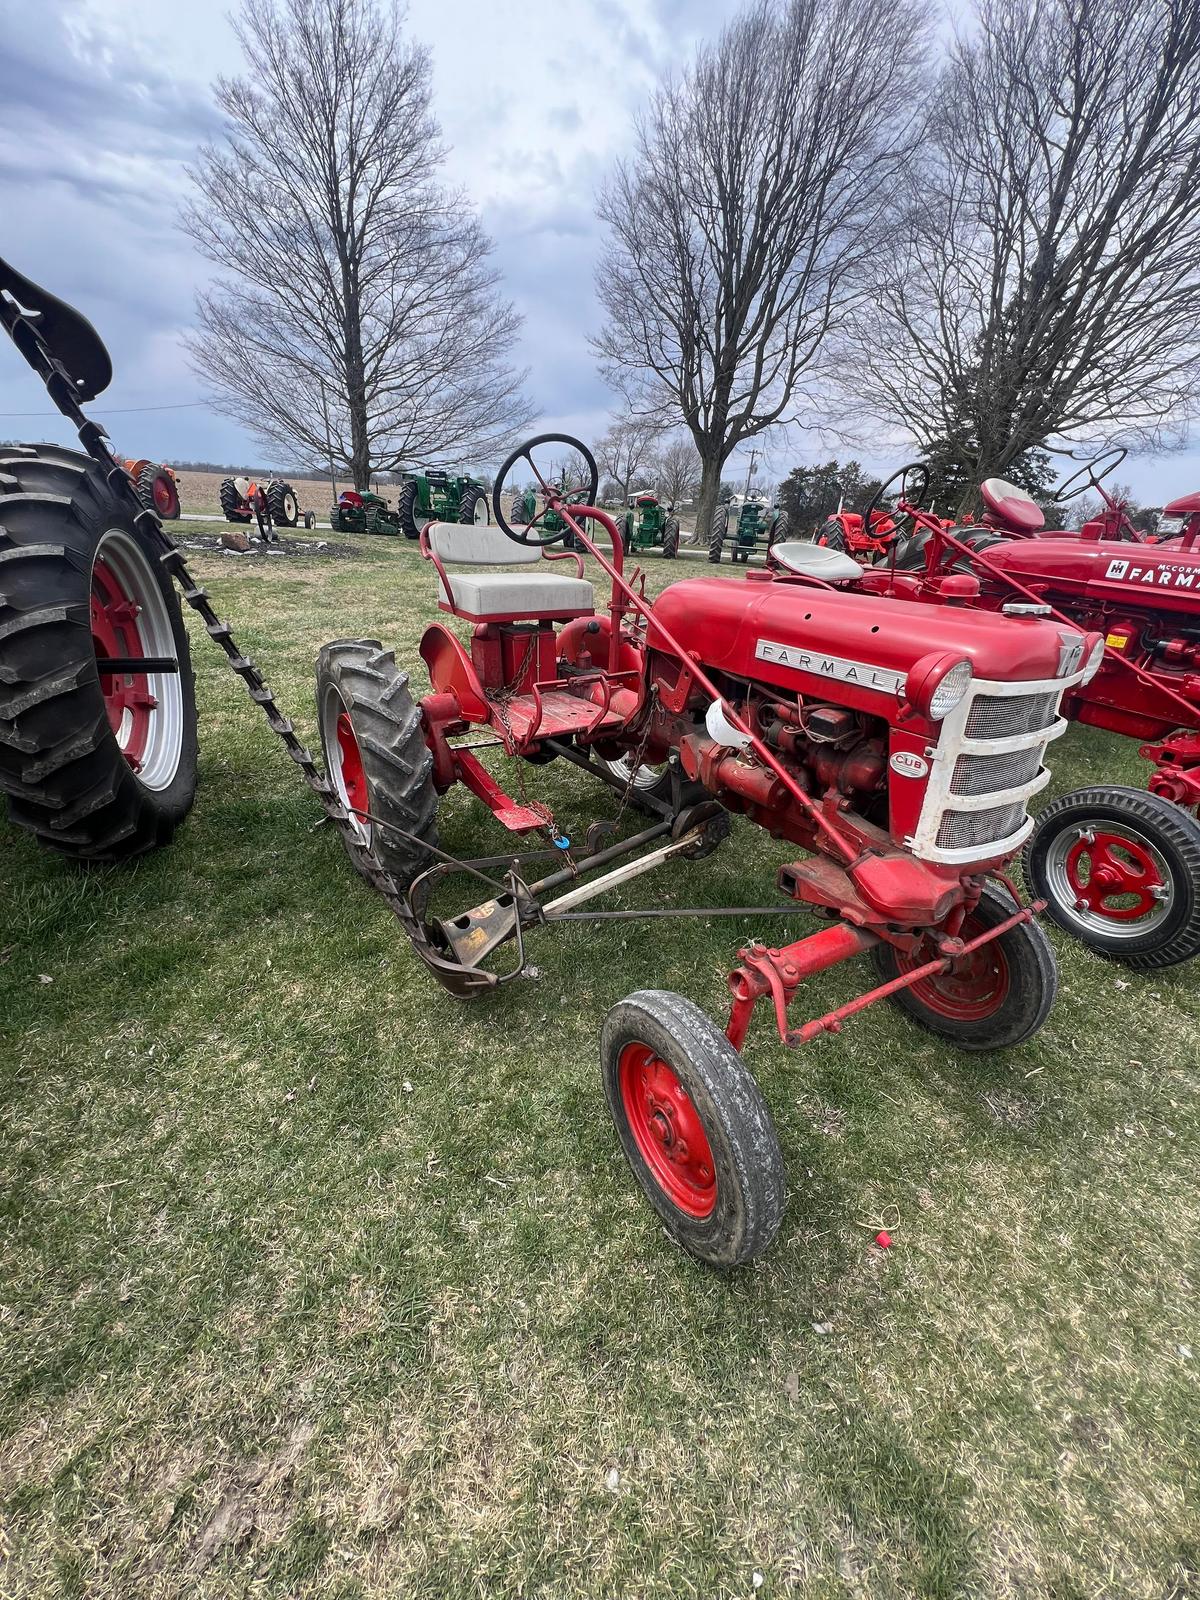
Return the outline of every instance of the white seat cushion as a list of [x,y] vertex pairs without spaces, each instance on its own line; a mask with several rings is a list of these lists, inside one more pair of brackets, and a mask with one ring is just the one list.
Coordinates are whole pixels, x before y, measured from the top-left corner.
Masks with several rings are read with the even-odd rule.
[[594,606],[594,589],[589,581],[573,577],[548,574],[495,573],[447,573],[452,593],[448,598],[442,586],[442,599],[453,605],[455,609],[476,617],[510,616],[525,617],[546,613],[575,615],[591,612]]
[[860,564],[844,553],[825,546],[797,541],[776,544],[771,551],[772,558],[787,571],[829,582],[848,581],[862,577],[864,570]]
[[425,533],[431,550],[444,564],[486,565],[507,566],[539,562],[542,558],[541,546],[520,544],[510,539],[497,526],[437,522],[429,525]]

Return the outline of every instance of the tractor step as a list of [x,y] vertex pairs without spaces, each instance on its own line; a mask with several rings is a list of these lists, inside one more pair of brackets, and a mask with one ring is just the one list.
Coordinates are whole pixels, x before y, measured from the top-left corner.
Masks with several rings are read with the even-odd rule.
[[516,744],[521,745],[533,738],[558,738],[581,732],[596,732],[603,728],[617,729],[623,726],[622,719],[616,712],[603,709],[591,701],[565,691],[552,689],[535,696],[531,694],[517,696],[503,704],[503,716]]

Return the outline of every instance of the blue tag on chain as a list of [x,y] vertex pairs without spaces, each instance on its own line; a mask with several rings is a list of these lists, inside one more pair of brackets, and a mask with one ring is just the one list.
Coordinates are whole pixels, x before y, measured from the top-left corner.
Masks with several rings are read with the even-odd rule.
[[555,847],[565,851],[570,848],[570,839],[564,835],[552,835],[552,842]]

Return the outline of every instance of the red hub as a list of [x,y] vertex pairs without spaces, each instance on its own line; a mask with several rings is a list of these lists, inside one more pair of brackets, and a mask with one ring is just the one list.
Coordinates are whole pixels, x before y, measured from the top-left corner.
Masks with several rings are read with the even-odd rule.
[[714,1158],[696,1107],[672,1068],[643,1043],[631,1042],[623,1048],[618,1064],[618,1080],[624,1113],[636,1143],[657,1184],[677,1208],[690,1216],[700,1219],[711,1215],[716,1203],[716,1179]]
[[353,731],[349,714],[343,710],[338,715],[336,728],[341,776],[349,809],[365,823],[369,810],[369,795],[360,748]]
[[[948,970],[923,979],[911,986],[911,993],[928,1009],[945,1018],[958,1021],[980,1021],[992,1016],[1006,1002],[1011,986],[1011,973],[999,941],[994,940],[953,961]],[[914,954],[896,953],[899,973],[907,973],[931,959],[937,952],[922,946]],[[963,922],[959,937],[968,942],[987,930],[985,925],[973,916]]]
[[[1137,840],[1118,834],[1090,828],[1070,849],[1065,864],[1067,878],[1075,897],[1075,910],[1086,910],[1116,921],[1135,921],[1155,909],[1162,900],[1165,887],[1160,871],[1150,851]],[[1127,903],[1115,905],[1110,902],[1119,898]]]
[[111,673],[104,670],[105,657],[139,658],[145,654],[137,622],[141,609],[126,591],[114,570],[100,556],[93,566],[90,605],[90,625],[108,722],[125,757],[135,772],[140,770],[146,751],[153,713],[158,701],[148,692],[146,674],[134,672]]
[[155,509],[162,518],[172,518],[176,515],[178,508],[176,492],[173,482],[166,474],[161,474],[154,479],[152,493]]

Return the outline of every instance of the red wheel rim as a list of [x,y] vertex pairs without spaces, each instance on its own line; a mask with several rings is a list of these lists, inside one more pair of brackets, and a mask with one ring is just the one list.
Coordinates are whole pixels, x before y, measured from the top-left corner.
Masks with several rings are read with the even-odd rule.
[[[1011,987],[1011,973],[1007,959],[998,941],[994,940],[954,961],[949,970],[923,979],[911,986],[910,991],[927,1009],[948,1020],[963,1022],[984,1020],[1000,1009],[1008,998]],[[913,954],[897,952],[897,964],[900,974],[910,972],[932,958],[934,951],[919,947]],[[964,920],[960,936],[968,941],[987,930],[975,915]]]
[[365,823],[369,810],[369,796],[361,753],[348,713],[343,710],[338,715],[336,729],[341,777],[349,809]]
[[135,772],[140,770],[145,757],[156,700],[148,691],[145,673],[113,673],[104,671],[104,659],[114,657],[140,658],[145,654],[137,621],[141,608],[126,591],[113,568],[100,556],[94,563],[91,582],[90,625],[108,723],[126,760]]
[[[1065,863],[1066,877],[1075,896],[1077,910],[1087,909],[1093,913],[1118,922],[1136,921],[1159,907],[1166,887],[1152,853],[1135,838],[1090,828],[1069,850]],[[1117,897],[1131,897],[1131,903],[1118,906],[1110,902]]]
[[177,508],[175,485],[166,474],[161,474],[154,479],[152,494],[155,508],[160,516],[168,518],[173,517]]
[[625,1116],[636,1145],[660,1189],[678,1209],[693,1218],[705,1218],[714,1211],[717,1195],[715,1164],[708,1138],[695,1106],[673,1069],[646,1045],[635,1041],[623,1047],[618,1063],[618,1084]]

